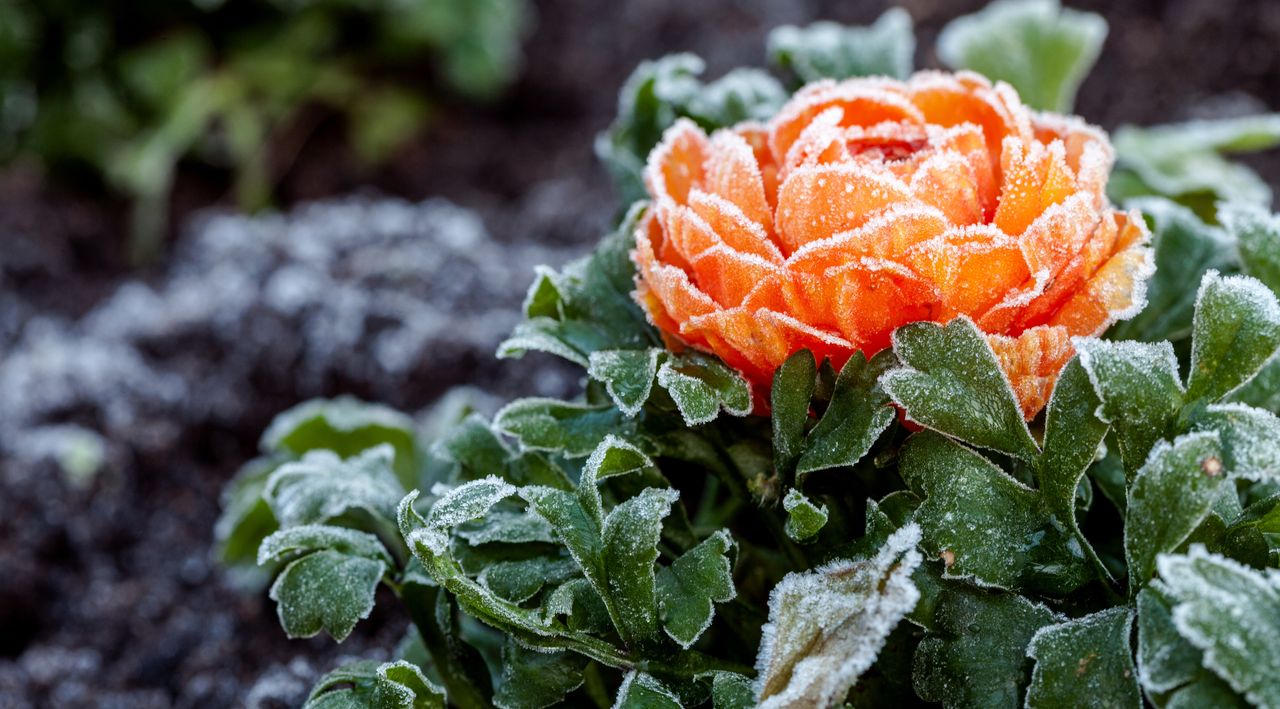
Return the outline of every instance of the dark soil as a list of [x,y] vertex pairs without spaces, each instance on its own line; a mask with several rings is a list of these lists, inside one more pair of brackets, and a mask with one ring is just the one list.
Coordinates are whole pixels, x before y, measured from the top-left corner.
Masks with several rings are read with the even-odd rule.
[[[258,434],[277,411],[307,397],[354,391],[412,411],[428,405],[447,384],[479,384],[507,396],[525,390],[511,368],[546,362],[485,364],[463,355],[432,372],[429,386],[331,376],[300,381],[291,364],[273,359],[251,364],[234,391],[247,402],[239,416],[191,416],[190,402],[175,403],[173,435],[154,439],[139,430],[86,488],[69,481],[53,466],[4,461],[0,495],[0,707],[294,706],[300,702],[314,677],[346,655],[384,657],[403,631],[404,618],[387,602],[340,647],[325,639],[286,641],[265,594],[245,594],[233,589],[208,556],[220,487],[255,452]],[[537,20],[526,43],[526,70],[505,98],[492,106],[447,105],[426,136],[375,175],[358,170],[335,125],[322,123],[282,181],[285,205],[368,189],[413,200],[440,195],[479,212],[498,243],[588,247],[607,227],[616,210],[607,177],[592,155],[592,138],[612,120],[617,89],[638,61],[674,51],[693,51],[707,59],[711,77],[737,65],[762,63],[764,33],[772,26],[824,18],[856,23],[870,22],[885,8],[882,2],[660,1],[547,0],[537,4]],[[1280,108],[1280,2],[1236,0],[1092,0],[1073,4],[1107,15],[1112,30],[1098,68],[1083,87],[1077,109],[1106,128]],[[134,273],[122,255],[124,208],[117,202],[48,183],[29,167],[13,167],[0,176],[0,341],[5,355],[37,315],[73,319],[91,310]],[[971,0],[912,0],[903,3],[918,24],[918,66],[933,66],[932,41],[944,21],[982,4]],[[175,224],[186,224],[192,209],[222,199],[205,177],[184,176],[174,198]],[[220,350],[185,341],[150,353],[159,360],[188,359],[197,370]],[[1274,155],[1251,159],[1273,185],[1280,184],[1280,160]],[[162,259],[143,276],[161,282],[170,264]]]

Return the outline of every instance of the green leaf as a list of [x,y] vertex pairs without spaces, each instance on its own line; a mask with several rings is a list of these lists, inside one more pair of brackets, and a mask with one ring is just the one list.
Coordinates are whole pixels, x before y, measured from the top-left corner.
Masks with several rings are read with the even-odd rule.
[[589,355],[588,376],[604,383],[607,391],[619,409],[629,417],[635,417],[648,399],[660,364],[666,353],[657,347],[643,350],[604,350],[593,352]]
[[1222,153],[1240,153],[1257,151],[1280,145],[1280,115],[1268,114],[1226,119],[1195,121],[1141,128],[1124,125],[1113,133],[1113,142],[1117,152],[1117,167],[1108,191],[1119,202],[1136,195],[1147,194],[1161,195],[1195,207],[1205,216],[1212,216],[1215,203],[1239,201],[1265,206],[1271,202],[1271,192],[1265,181],[1245,165],[1225,160]]
[[621,503],[613,509],[605,520],[601,537],[603,545],[601,558],[617,614],[615,620],[620,621],[619,632],[627,644],[651,641],[658,631],[658,604],[654,566],[659,554],[657,547],[661,534],[662,522],[680,495],[673,489],[647,488],[638,495]]
[[1173,621],[1180,634],[1204,652],[1204,664],[1254,704],[1261,706],[1280,706],[1280,573],[1274,570],[1256,571],[1194,545],[1186,555],[1162,555],[1158,561],[1160,575],[1177,604],[1173,609]]
[[1026,707],[1140,707],[1142,703],[1129,641],[1133,617],[1132,611],[1124,607],[1115,607],[1081,618],[1042,628],[1031,640],[1027,653],[1036,663],[1026,700]]
[[1032,459],[1040,452],[1025,423],[1016,397],[983,333],[968,318],[960,317],[943,326],[928,322],[907,324],[893,332],[894,351],[907,366],[887,372],[880,380],[887,393],[904,408],[909,419],[924,426],[977,446],[993,449],[1026,460]]
[[634,231],[646,205],[636,203],[629,211],[616,230],[602,239],[592,254],[567,264],[558,272],[541,268],[525,301],[527,318],[498,349],[498,357],[519,357],[531,350],[548,352],[587,367],[591,353],[599,350],[642,349],[662,344],[656,331],[647,321],[644,313],[631,297],[634,284],[635,267],[629,255],[634,246]]
[[751,387],[740,374],[716,359],[695,353],[687,353],[676,357],[669,357],[658,370],[657,381],[672,396],[687,426],[696,426],[715,420],[721,409],[733,416],[747,416],[752,410]]
[[1060,373],[1047,408],[1043,452],[1034,465],[1036,479],[1047,509],[1081,538],[1076,520],[1076,498],[1081,479],[1096,458],[1109,428],[1095,413],[1101,404],[1078,357],[1073,359]]
[[1238,202],[1222,204],[1218,210],[1218,217],[1229,233],[1235,237],[1244,270],[1249,275],[1258,279],[1274,292],[1280,292],[1280,217],[1260,205]]
[[910,15],[900,8],[891,8],[880,16],[874,24],[865,27],[847,26],[825,21],[817,22],[806,27],[782,26],[770,31],[767,42],[769,62],[795,76],[800,85],[826,78],[839,80],[863,76],[887,76],[905,80],[912,72],[916,44]]
[[1138,664],[1141,682],[1148,693],[1160,695],[1168,692],[1194,680],[1201,671],[1202,652],[1179,635],[1172,618],[1172,601],[1163,585],[1157,581],[1144,588],[1137,597],[1138,641]]
[[1230,400],[1275,413],[1280,413],[1280,356],[1268,362],[1254,378],[1243,385],[1229,396]]
[[948,707],[1021,707],[1024,689],[1029,682],[1032,669],[1031,661],[1026,654],[1029,643],[1040,629],[1062,619],[1043,606],[1017,595],[947,587],[938,601],[934,616],[934,628],[918,646],[913,665],[913,683],[918,695],[927,702],[939,702]]
[[313,689],[304,705],[304,709],[444,709],[446,702],[444,690],[430,681],[419,668],[409,662],[401,661],[380,664],[375,661],[360,661],[335,670],[322,677]]
[[1187,401],[1219,400],[1255,376],[1280,348],[1280,303],[1273,292],[1257,280],[1242,276],[1220,277],[1216,271],[1208,271],[1201,283],[1194,320],[1191,366],[1187,391]]
[[1205,224],[1192,211],[1168,200],[1157,198],[1131,200],[1126,206],[1140,210],[1151,224],[1155,272],[1147,283],[1146,307],[1132,318],[1118,323],[1109,333],[1110,339],[1154,342],[1162,340],[1180,340],[1191,333],[1196,294],[1187,284],[1200,283],[1205,273],[1211,269],[1228,270],[1234,265],[1235,258],[1232,240],[1223,230]]
[[923,529],[923,547],[936,557],[944,558],[946,577],[973,577],[983,585],[1010,588],[1031,586],[1057,595],[1070,592],[1089,579],[1083,550],[1066,525],[1050,515],[1040,494],[1022,485],[985,458],[955,442],[931,432],[922,432],[909,439],[901,454],[899,471],[910,489],[924,499],[912,518]]
[[516,488],[497,477],[492,475],[483,479],[469,482],[446,492],[431,506],[426,519],[428,524],[441,529],[454,527],[466,522],[482,517],[499,501],[516,493]]
[[740,674],[729,672],[718,672],[713,675],[712,688],[712,701],[713,709],[752,709],[755,705],[755,698],[751,679]]
[[406,487],[416,486],[420,454],[412,418],[390,408],[345,396],[330,400],[318,399],[302,403],[276,416],[261,438],[260,447],[267,452],[282,452],[298,458],[313,450],[328,450],[343,458],[349,458],[381,444],[389,444],[394,450],[394,468],[402,485]]
[[817,365],[811,352],[807,350],[800,350],[788,358],[775,372],[771,389],[771,415],[773,434],[774,465],[776,473],[784,479],[790,479],[801,454],[809,416],[810,403],[816,387]]
[[324,525],[301,525],[275,532],[264,539],[257,553],[257,561],[259,565],[275,561],[280,561],[319,550],[328,549],[345,555],[361,557],[384,562],[387,567],[393,567],[394,561],[376,535],[353,529]]
[[682,647],[689,648],[711,624],[714,614],[714,603],[726,603],[737,596],[732,577],[732,558],[736,556],[737,545],[727,531],[720,530],[661,570],[656,578],[661,619],[665,632]]
[[1246,709],[1252,706],[1241,697],[1233,692],[1230,686],[1215,676],[1205,672],[1194,683],[1184,686],[1172,694],[1165,705],[1165,709],[1202,709],[1206,707],[1217,709],[1227,709],[1231,707]]
[[494,512],[478,523],[460,528],[456,531],[456,535],[473,546],[491,543],[505,543],[512,544],[542,542],[552,544],[555,540],[555,534],[548,522],[538,514],[528,513]]
[[523,648],[509,636],[505,639],[502,649],[502,680],[493,698],[494,704],[501,709],[541,709],[559,704],[564,700],[565,695],[581,686],[584,681],[583,671],[587,663],[586,657],[569,652],[544,653]]
[[1269,412],[1239,404],[1212,405],[1193,415],[1192,424],[1194,430],[1215,432],[1220,437],[1223,464],[1226,472],[1250,480],[1280,480],[1280,418]]
[[323,630],[339,643],[346,638],[359,620],[367,617],[373,607],[375,590],[389,567],[384,561],[323,548],[290,562],[280,573],[270,589],[269,597],[277,603],[278,617],[287,635],[292,638],[312,637]]
[[1062,8],[1056,0],[997,0],[979,12],[955,19],[944,28],[937,41],[938,58],[953,68],[974,70],[994,80],[1007,81],[1018,91],[1024,103],[1037,109],[1070,114],[1078,87],[1097,59],[1107,34],[1107,22],[1099,15]]
[[1218,435],[1210,431],[1182,435],[1171,444],[1162,440],[1151,452],[1150,458],[1135,475],[1128,493],[1124,538],[1125,554],[1129,569],[1130,589],[1133,595],[1149,581],[1155,571],[1157,555],[1177,549],[1209,514],[1225,478],[1221,473],[1221,449]]
[[278,461],[263,458],[252,461],[244,466],[224,489],[222,495],[222,512],[215,526],[214,535],[218,558],[227,566],[240,567],[256,564],[257,551],[263,539],[279,528],[278,522],[262,495],[269,477],[276,469]]
[[683,705],[675,693],[651,675],[633,670],[625,675],[614,705],[617,709],[682,709]]
[[610,434],[605,437],[588,458],[581,477],[577,491],[577,497],[583,508],[595,522],[596,527],[600,528],[604,522],[603,503],[597,486],[600,481],[609,477],[638,472],[654,467],[651,459],[636,447]]
[[1145,461],[1154,444],[1163,437],[1167,426],[1181,408],[1183,401],[1183,390],[1179,376],[1177,360],[1170,343],[1148,344],[1133,342],[1114,342],[1088,338],[1075,338],[1075,344],[1079,357],[1102,404],[1098,411],[1104,421],[1110,424],[1115,432],[1119,450],[1129,479]]
[[687,115],[701,125],[709,129],[731,126],[747,121],[763,122],[771,119],[790,96],[773,76],[762,70],[751,68],[734,68],[720,78],[708,84],[688,102],[686,109]]
[[827,409],[806,439],[796,470],[798,485],[808,473],[831,468],[854,465],[865,456],[882,432],[892,424],[895,414],[888,397],[879,387],[880,376],[898,362],[891,350],[884,350],[868,361],[861,352],[854,353],[841,370],[835,382]]
[[524,448],[530,450],[558,452],[570,457],[580,457],[590,454],[606,435],[628,430],[622,413],[614,407],[572,403],[547,398],[528,398],[517,400],[507,405],[495,415],[494,426],[498,431],[516,438]]
[[757,661],[757,700],[763,709],[797,706],[830,706],[840,701],[863,673],[870,669],[891,631],[914,608],[921,595],[910,578],[922,559],[915,547],[920,539],[920,529],[910,524],[891,534],[884,546],[869,560],[840,560],[813,570],[788,574],[769,594],[769,617]]
[[785,527],[786,534],[793,540],[802,542],[811,539],[818,534],[828,521],[828,511],[826,505],[816,505],[807,497],[796,488],[790,488],[784,498],[783,506],[788,515]]
[[281,465],[268,479],[263,496],[282,527],[329,522],[350,512],[362,511],[377,519],[394,520],[396,512],[396,506],[405,493],[391,467],[394,452],[389,445],[381,444],[345,461],[327,450],[310,451],[301,460]]

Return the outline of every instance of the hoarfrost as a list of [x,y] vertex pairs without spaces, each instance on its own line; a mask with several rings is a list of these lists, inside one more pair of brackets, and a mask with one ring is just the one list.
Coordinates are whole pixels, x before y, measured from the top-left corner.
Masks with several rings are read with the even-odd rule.
[[837,561],[809,572],[788,574],[770,594],[770,619],[766,625],[757,664],[756,694],[761,708],[828,706],[838,704],[852,685],[874,662],[888,635],[903,617],[914,609],[920,595],[910,576],[923,560],[916,547],[922,537],[918,525],[910,524],[893,533],[873,559],[861,561]]
[[[335,381],[404,406],[407,387],[440,387],[431,374],[457,371],[483,362],[519,319],[518,307],[534,263],[561,263],[570,256],[570,249],[495,242],[474,213],[439,199],[416,203],[356,197],[301,206],[288,213],[251,217],[213,213],[198,217],[177,244],[167,273],[154,281],[128,280],[80,319],[41,316],[24,323],[23,302],[5,298],[0,319],[19,324],[3,331],[6,355],[0,363],[0,451],[14,461],[35,462],[73,448],[87,430],[110,442],[106,462],[117,461],[131,449],[158,450],[173,444],[184,425],[239,420],[254,406],[261,406],[263,392],[282,397],[278,409],[299,398],[329,394]],[[566,376],[526,377],[518,383],[495,376],[495,388],[542,387],[544,394],[562,394],[573,384]],[[264,389],[260,380],[286,377]]]

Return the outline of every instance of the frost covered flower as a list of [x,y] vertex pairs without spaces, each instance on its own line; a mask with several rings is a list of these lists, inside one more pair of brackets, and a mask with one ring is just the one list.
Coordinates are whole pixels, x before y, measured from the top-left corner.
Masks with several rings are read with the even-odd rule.
[[1073,354],[1071,336],[1094,335],[1140,309],[1151,268],[1147,228],[1138,213],[1117,211],[1104,194],[1114,154],[1104,133],[1076,118],[1030,111],[1012,88],[971,73],[920,72],[906,82],[880,78],[816,82],[799,91],[768,124],[746,123],[708,135],[687,119],[673,124],[649,157],[645,178],[653,206],[638,229],[634,256],[639,268],[637,299],[672,346],[708,350],[745,374],[764,394],[775,368],[802,347],[841,366],[856,350],[871,355],[890,345],[892,330],[908,322],[969,316],[987,336],[1029,419],[1043,408],[1058,374]]

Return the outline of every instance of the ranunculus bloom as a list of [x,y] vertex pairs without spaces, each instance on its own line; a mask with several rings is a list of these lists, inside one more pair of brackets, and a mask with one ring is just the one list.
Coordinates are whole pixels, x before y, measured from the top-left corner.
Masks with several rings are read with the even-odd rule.
[[1023,106],[1013,88],[970,73],[921,72],[906,82],[878,78],[814,83],[799,91],[767,125],[748,123],[707,135],[689,120],[676,122],[650,156],[645,177],[653,205],[636,233],[637,299],[673,346],[708,350],[745,374],[764,395],[775,369],[791,354],[805,347],[839,367],[859,349],[869,356],[891,345],[891,331],[908,322],[969,316],[986,334],[1029,419],[1042,409],[1059,372],[1073,354],[1071,336],[1096,334],[1140,308],[1151,266],[1146,225],[1137,213],[1115,211],[1103,191],[1114,156],[1105,134],[1075,118],[1034,112]]

